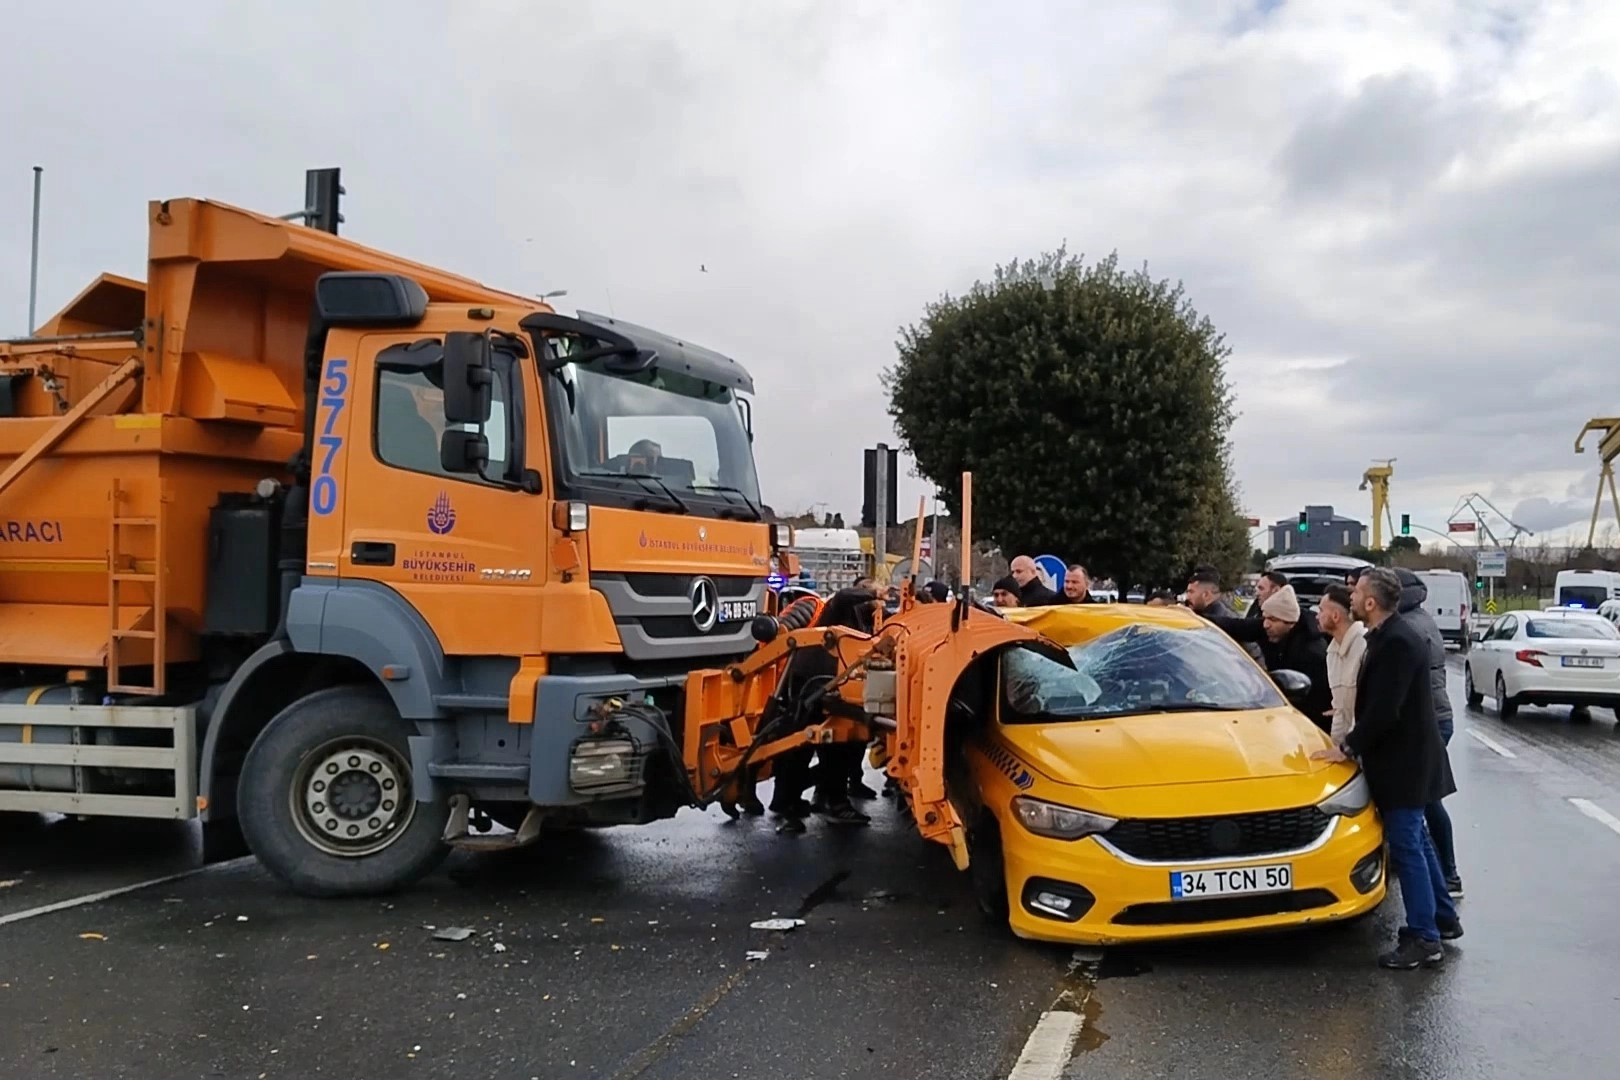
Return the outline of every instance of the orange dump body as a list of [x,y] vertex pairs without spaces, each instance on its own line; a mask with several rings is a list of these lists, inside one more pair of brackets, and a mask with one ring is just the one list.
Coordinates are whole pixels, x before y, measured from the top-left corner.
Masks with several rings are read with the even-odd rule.
[[[103,274],[27,340],[0,345],[0,662],[72,669],[151,665],[154,651],[167,663],[196,659],[208,564],[208,517],[221,492],[250,492],[265,478],[288,482],[287,462],[301,446],[304,417],[304,349],[317,277],[328,271],[355,270],[406,273],[426,290],[431,301],[550,310],[546,305],[298,225],[205,200],[181,199],[150,203],[148,282]],[[160,664],[149,691],[162,688]]]

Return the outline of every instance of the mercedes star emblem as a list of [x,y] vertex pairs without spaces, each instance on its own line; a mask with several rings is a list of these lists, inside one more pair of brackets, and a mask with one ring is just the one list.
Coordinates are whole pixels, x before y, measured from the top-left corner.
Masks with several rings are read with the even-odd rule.
[[690,585],[688,593],[692,605],[691,616],[693,624],[700,633],[707,633],[714,629],[718,621],[719,612],[717,586],[711,578],[699,576],[695,578]]

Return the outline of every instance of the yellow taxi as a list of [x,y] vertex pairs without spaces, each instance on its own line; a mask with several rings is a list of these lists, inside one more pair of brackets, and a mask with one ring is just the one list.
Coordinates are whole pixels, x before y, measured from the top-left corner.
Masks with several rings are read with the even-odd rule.
[[969,869],[980,905],[1022,938],[1097,945],[1274,929],[1352,918],[1377,908],[1386,892],[1382,831],[1365,779],[1354,764],[1313,761],[1312,752],[1330,745],[1327,736],[1289,703],[1302,698],[1309,680],[1294,672],[1266,673],[1222,631],[1184,608],[1121,604],[1090,604],[1006,611],[1046,639],[1004,649],[961,743],[950,785],[967,826]]

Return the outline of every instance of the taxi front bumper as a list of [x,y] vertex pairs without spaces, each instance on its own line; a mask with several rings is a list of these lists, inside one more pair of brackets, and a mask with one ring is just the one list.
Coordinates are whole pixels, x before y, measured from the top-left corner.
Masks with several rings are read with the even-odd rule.
[[[1085,945],[1109,945],[1291,928],[1352,918],[1375,909],[1386,895],[1386,869],[1382,830],[1371,807],[1352,818],[1334,817],[1324,839],[1305,851],[1186,863],[1157,863],[1132,859],[1107,844],[1106,836],[1069,841],[1031,835],[1010,817],[1001,821],[1011,929],[1022,938]],[[1290,867],[1290,883],[1285,889],[1183,899],[1172,898],[1172,873],[1201,870],[1210,882],[1214,871],[1282,866]]]

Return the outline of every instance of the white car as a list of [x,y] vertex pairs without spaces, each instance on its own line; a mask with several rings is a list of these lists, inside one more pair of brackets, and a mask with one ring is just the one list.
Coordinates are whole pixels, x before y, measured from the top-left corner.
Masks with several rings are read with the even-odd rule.
[[1503,719],[1513,716],[1520,704],[1585,706],[1600,705],[1615,709],[1620,720],[1620,629],[1593,613],[1569,611],[1506,612],[1492,624],[1464,662],[1466,698],[1470,705],[1479,705],[1485,696],[1493,696]]

